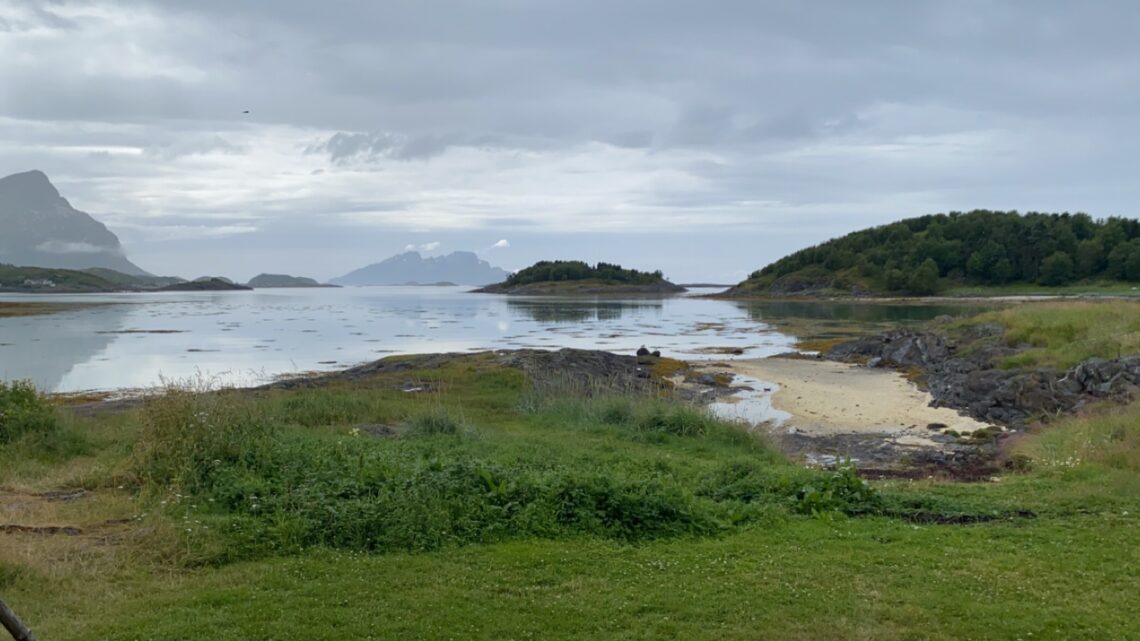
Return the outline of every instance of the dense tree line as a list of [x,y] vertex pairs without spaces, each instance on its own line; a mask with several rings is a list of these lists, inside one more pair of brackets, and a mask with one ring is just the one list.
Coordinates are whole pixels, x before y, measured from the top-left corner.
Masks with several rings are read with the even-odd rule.
[[600,262],[593,266],[581,261],[542,261],[511,275],[505,282],[509,285],[520,285],[533,283],[583,280],[599,280],[608,282],[628,284],[653,284],[663,279],[662,271],[646,272],[623,268],[619,265]]
[[1057,214],[1004,212],[979,210],[923,216],[856,232],[792,254],[750,275],[752,279],[771,280],[799,273],[811,278],[842,275],[869,283],[879,289],[920,294],[933,293],[945,279],[957,282],[984,285],[1027,283],[1055,286],[1088,279],[1140,282],[1140,221],[1120,218],[1097,220],[1086,214]]

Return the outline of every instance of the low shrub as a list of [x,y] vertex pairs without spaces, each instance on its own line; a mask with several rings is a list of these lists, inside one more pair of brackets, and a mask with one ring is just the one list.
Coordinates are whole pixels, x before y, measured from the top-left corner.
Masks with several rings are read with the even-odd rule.
[[271,430],[266,417],[259,413],[254,404],[244,403],[223,393],[188,386],[170,385],[161,393],[147,400],[141,415],[141,429],[133,451],[133,469],[142,485],[157,489],[161,488],[188,491],[209,485],[211,476],[229,465],[250,466],[267,450]]
[[29,381],[17,381],[10,383],[0,381],[0,445],[11,443],[28,434],[47,434],[55,432],[59,429],[59,424],[54,408]]
[[835,471],[817,478],[801,487],[797,494],[796,509],[799,513],[817,515],[830,512],[841,512],[852,515],[857,514],[874,513],[881,505],[881,498],[874,488],[865,480],[860,477],[854,465],[847,463],[839,466]]

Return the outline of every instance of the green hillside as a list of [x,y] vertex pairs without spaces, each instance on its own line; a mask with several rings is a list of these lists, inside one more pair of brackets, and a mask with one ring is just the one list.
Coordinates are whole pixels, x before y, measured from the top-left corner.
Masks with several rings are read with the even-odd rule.
[[1098,287],[1140,282],[1140,221],[1121,218],[1097,220],[1086,214],[1058,214],[1005,212],[978,210],[918,217],[855,232],[794,253],[753,273],[729,293],[737,295],[777,295],[828,293],[933,295],[954,287],[998,288],[1007,291],[1016,285],[1047,289],[1075,285]]
[[153,289],[178,283],[183,281],[177,277],[141,276],[131,275],[105,268],[92,268],[80,270],[18,266],[0,263],[0,291],[50,293],[128,291]]
[[122,287],[148,289],[162,287],[182,282],[185,280],[177,277],[148,276],[140,276],[132,275],[105,268],[90,268],[83,271],[100,277]]
[[52,268],[20,267],[0,263],[0,291],[39,292],[97,292],[121,290],[125,287],[99,275],[85,271]]

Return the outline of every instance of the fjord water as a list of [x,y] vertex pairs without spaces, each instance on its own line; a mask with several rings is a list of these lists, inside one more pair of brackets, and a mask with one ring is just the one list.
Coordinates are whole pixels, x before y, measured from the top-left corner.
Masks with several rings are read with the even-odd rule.
[[520,298],[475,294],[462,287],[364,287],[337,289],[273,289],[238,292],[193,292],[133,294],[3,296],[4,301],[107,303],[43,316],[0,318],[0,380],[30,379],[43,390],[62,392],[151,387],[163,381],[203,376],[222,384],[255,385],[282,376],[340,369],[393,354],[474,351],[494,349],[578,347],[632,354],[641,344],[682,359],[726,359],[709,348],[739,348],[745,357],[761,357],[790,350],[796,339],[773,328],[766,320],[792,318],[858,320],[923,320],[949,311],[942,307],[878,306],[871,312],[863,305],[748,303],[694,297],[714,290],[695,291],[692,295],[667,298]]

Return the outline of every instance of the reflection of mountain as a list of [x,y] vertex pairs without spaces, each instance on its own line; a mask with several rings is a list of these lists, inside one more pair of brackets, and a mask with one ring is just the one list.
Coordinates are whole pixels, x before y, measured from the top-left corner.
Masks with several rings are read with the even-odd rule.
[[8,380],[29,379],[44,391],[55,391],[68,373],[77,365],[87,362],[101,353],[120,337],[112,332],[122,329],[124,320],[130,309],[131,305],[108,305],[41,316],[0,318],[0,378]]
[[650,308],[661,311],[663,305],[661,301],[568,301],[507,299],[507,306],[515,315],[526,316],[536,321],[552,323],[565,322],[579,322],[593,320],[614,320],[622,318],[626,311]]

